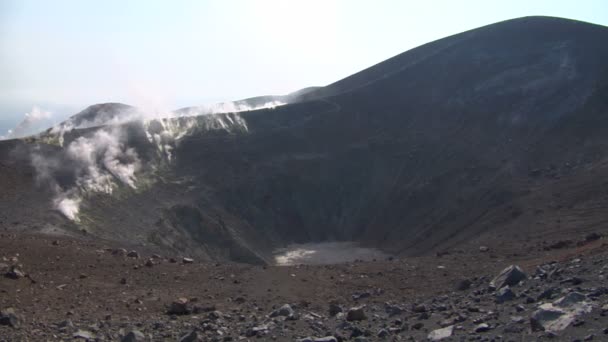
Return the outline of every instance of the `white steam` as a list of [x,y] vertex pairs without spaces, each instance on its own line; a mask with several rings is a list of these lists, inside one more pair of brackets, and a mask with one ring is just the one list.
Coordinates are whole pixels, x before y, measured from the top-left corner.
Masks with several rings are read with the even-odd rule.
[[[38,182],[48,184],[54,192],[53,207],[72,221],[79,222],[80,209],[85,195],[89,193],[102,193],[111,194],[117,186],[124,185],[133,189],[137,188],[137,175],[142,169],[142,162],[135,149],[126,145],[127,139],[125,127],[118,124],[141,120],[148,141],[155,146],[161,159],[171,162],[173,158],[173,151],[184,137],[194,133],[215,130],[223,130],[231,132],[248,132],[246,121],[237,112],[274,107],[284,104],[274,101],[255,107],[234,103],[189,108],[181,111],[147,114],[137,110],[131,110],[94,116],[89,121],[75,122],[70,120],[52,128],[43,140],[53,141],[57,138],[62,149],[60,155],[50,156],[44,153],[40,148],[31,155],[31,162],[36,171]],[[76,138],[64,146],[64,135],[72,130],[93,126],[101,126],[93,133]],[[58,173],[70,174],[71,180],[62,184],[57,179]]]
[[270,101],[260,105],[254,106],[249,105],[243,102],[229,102],[221,103],[210,105],[205,105],[194,107],[190,107],[185,109],[181,111],[181,116],[193,116],[209,114],[214,114],[235,113],[254,110],[274,108],[280,106],[287,104],[280,101]]
[[8,130],[6,135],[0,136],[0,140],[5,139],[21,138],[35,133],[40,130],[48,126],[50,122],[49,121],[52,117],[52,112],[43,110],[37,106],[34,106],[30,112],[25,114],[23,120],[14,128]]
[[[49,184],[55,193],[53,204],[54,208],[59,211],[70,220],[79,221],[78,216],[83,195],[90,192],[99,192],[111,194],[116,186],[123,184],[136,189],[136,173],[141,169],[141,162],[136,151],[125,145],[125,135],[122,127],[114,126],[101,129],[89,136],[82,136],[71,142],[65,147],[63,155],[65,160],[59,161],[56,156],[46,156],[40,151],[34,152],[31,157],[31,162],[36,170],[38,181]],[[56,172],[69,167],[69,172],[75,179],[72,185],[66,188],[60,186],[55,177]]]
[[73,221],[81,221],[78,217],[80,203],[82,199],[78,198],[59,197],[54,200],[54,204],[55,208],[63,214],[67,218]]

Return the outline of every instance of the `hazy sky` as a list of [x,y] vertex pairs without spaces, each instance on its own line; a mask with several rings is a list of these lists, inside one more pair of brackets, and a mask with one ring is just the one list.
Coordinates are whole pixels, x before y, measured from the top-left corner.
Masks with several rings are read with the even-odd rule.
[[503,20],[529,15],[546,15],[564,17],[608,25],[608,0],[548,1],[520,0],[496,1],[485,0],[473,1],[381,1],[330,0],[282,1],[245,0],[241,1],[156,1],[148,0],[60,1],[0,0],[0,131],[20,118],[35,105],[64,117],[90,104],[102,102],[121,102],[151,108],[174,108],[266,94],[282,94],[312,85],[325,85],[421,44],[466,30]]

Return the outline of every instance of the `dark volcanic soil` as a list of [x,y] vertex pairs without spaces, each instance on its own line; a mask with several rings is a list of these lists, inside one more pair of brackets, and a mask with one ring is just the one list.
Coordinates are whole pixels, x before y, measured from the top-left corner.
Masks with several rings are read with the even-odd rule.
[[[0,341],[71,340],[78,332],[91,334],[90,340],[118,340],[134,329],[144,334],[145,340],[176,341],[186,333],[196,331],[201,341],[258,340],[292,341],[309,336],[315,337],[334,336],[338,339],[375,341],[425,340],[429,332],[455,319],[452,340],[484,340],[531,341],[551,337],[551,333],[531,330],[529,318],[541,303],[553,301],[569,292],[582,292],[593,306],[592,312],[581,316],[565,330],[556,333],[560,341],[595,336],[596,341],[606,338],[603,329],[608,328],[608,318],[602,310],[608,302],[608,291],[604,277],[608,271],[608,245],[604,239],[562,242],[549,246],[524,247],[517,245],[498,251],[471,245],[462,249],[446,251],[438,256],[326,265],[280,266],[254,266],[238,264],[184,263],[177,255],[174,263],[166,256],[151,256],[154,251],[138,250],[139,258],[128,257],[109,244],[80,239],[4,233],[0,235],[0,263],[18,266],[27,276],[16,279],[0,277],[0,309],[13,308],[19,318],[20,327],[0,325]],[[509,264],[519,264],[529,276],[522,283],[511,287],[518,297],[502,304],[496,304],[495,292],[488,290],[490,280]],[[336,302],[343,309],[364,305],[366,320],[349,322],[342,314],[330,318],[329,302]],[[182,297],[189,300],[188,309],[195,311],[182,315],[169,315],[166,310],[172,302]],[[535,268],[553,261],[560,271],[545,279],[535,279]],[[285,304],[291,305],[294,315],[270,317],[272,312]],[[472,281],[469,289],[457,291],[456,286],[466,279]],[[551,296],[538,300],[539,295],[548,288],[556,288]],[[488,324],[488,331],[473,332],[482,323]],[[580,278],[580,282],[569,282],[573,277]]]

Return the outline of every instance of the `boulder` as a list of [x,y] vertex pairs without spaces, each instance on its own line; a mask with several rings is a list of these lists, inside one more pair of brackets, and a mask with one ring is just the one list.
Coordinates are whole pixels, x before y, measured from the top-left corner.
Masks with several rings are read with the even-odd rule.
[[581,315],[591,312],[593,306],[585,301],[586,297],[580,293],[572,292],[558,299],[552,303],[547,303],[540,306],[532,315],[530,320],[531,327],[533,331],[545,331],[553,333],[563,330],[575,321]]
[[525,280],[527,276],[520,267],[515,265],[511,265],[503,270],[500,274],[491,281],[490,285],[496,289],[500,289],[506,286],[512,286],[517,285],[520,281]]

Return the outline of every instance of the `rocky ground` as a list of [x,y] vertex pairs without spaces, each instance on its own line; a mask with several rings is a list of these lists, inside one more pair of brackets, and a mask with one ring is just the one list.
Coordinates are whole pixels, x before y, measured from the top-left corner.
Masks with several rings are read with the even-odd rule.
[[529,243],[527,249],[515,244],[507,249],[504,244],[470,245],[428,257],[402,259],[398,258],[333,265],[267,266],[202,263],[184,256],[167,256],[141,247],[124,249],[97,241],[36,235],[17,235],[6,232],[0,235],[0,297],[0,341],[53,341],[77,339],[95,341],[365,341],[435,340],[456,341],[532,341],[548,339],[570,341],[608,340],[608,243],[598,233],[549,244]]

